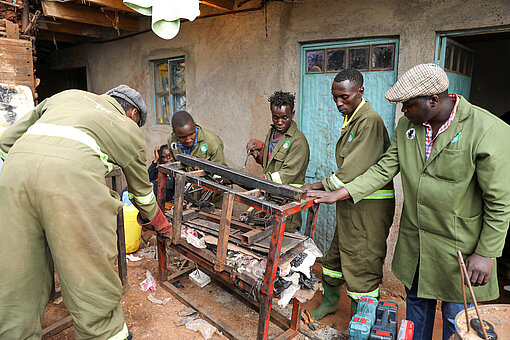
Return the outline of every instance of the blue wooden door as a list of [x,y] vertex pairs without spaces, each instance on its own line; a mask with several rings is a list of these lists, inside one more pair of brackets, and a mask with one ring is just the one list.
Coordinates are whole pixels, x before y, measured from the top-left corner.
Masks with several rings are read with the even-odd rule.
[[461,95],[469,100],[471,84],[471,78],[474,56],[474,51],[471,49],[445,36],[439,37],[440,46],[436,51],[436,63],[444,69],[447,74],[449,81],[449,92]]
[[[326,43],[309,44],[301,46],[301,72],[298,113],[299,127],[308,139],[311,153],[306,178],[306,183],[313,183],[321,180],[333,173],[337,168],[335,157],[335,147],[340,136],[343,119],[332,99],[331,90],[333,79],[340,70],[347,68],[354,68],[359,70],[363,73],[365,91],[364,98],[370,102],[371,107],[380,113],[391,136],[394,128],[395,106],[387,102],[384,98],[384,93],[396,82],[396,70],[398,51],[398,39],[389,39],[387,38]],[[323,205],[320,208],[315,237],[315,241],[321,250],[327,251],[333,236],[336,224],[335,205]]]

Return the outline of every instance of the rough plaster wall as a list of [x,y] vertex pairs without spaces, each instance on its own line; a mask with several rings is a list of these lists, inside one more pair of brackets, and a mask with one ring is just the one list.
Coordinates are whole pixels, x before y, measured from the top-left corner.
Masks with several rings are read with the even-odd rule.
[[[386,36],[398,36],[400,40],[398,66],[399,75],[418,63],[433,62],[436,32],[510,25],[510,7],[507,0],[433,0],[397,1],[312,0],[293,3],[270,2],[267,9],[268,25],[266,39],[264,23],[264,11],[210,18],[184,23],[177,37],[166,42],[149,32],[130,39],[87,47],[87,63],[92,91],[101,92],[119,83],[124,83],[138,88],[147,101],[149,112],[153,112],[152,76],[149,59],[186,56],[187,108],[199,123],[217,132],[224,142],[227,161],[234,168],[241,167],[245,157],[244,146],[250,136],[263,138],[270,120],[266,98],[274,91],[280,89],[297,93],[299,88],[300,43]],[[152,149],[166,140],[170,128],[154,126],[152,113],[143,129],[148,145],[148,159],[152,159]],[[385,267],[385,287],[396,292],[402,291],[402,287],[391,273],[390,265],[398,230],[396,222],[388,239],[388,256]],[[397,177],[397,213],[394,220],[398,221],[403,200],[400,181]],[[261,169],[251,159],[247,170],[256,171]],[[401,118],[400,107],[397,107],[396,119]]]

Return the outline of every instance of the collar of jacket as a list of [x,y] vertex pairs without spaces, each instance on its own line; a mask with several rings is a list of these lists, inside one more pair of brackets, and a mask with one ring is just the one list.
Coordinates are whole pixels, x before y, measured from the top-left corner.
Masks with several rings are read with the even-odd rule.
[[[297,123],[293,120],[290,127],[289,128],[285,133],[284,135],[291,137],[292,137],[297,130]],[[272,134],[275,130],[275,125],[273,124],[271,124],[272,132],[271,132]],[[279,139],[281,140],[281,139],[283,136]]]
[[[453,120],[450,126],[438,136],[435,142],[431,153],[428,159],[425,163],[425,169],[435,158],[451,141],[463,128],[462,122],[467,119],[468,119],[471,114],[471,104],[462,96],[458,95],[459,102],[457,107],[457,111]],[[417,141],[419,144],[420,156],[425,160],[425,128],[422,124],[421,128],[417,129]]]
[[[354,116],[350,122],[349,120],[348,126],[347,124],[345,128],[347,129],[349,125],[351,125],[356,121],[360,119],[360,117],[364,116],[364,115],[370,108],[369,100],[368,102],[366,99],[364,104]],[[343,118],[346,119],[346,117]]]
[[[192,154],[197,148],[199,148],[204,140],[204,135],[203,130],[200,125],[196,124],[195,124],[198,129],[197,138],[196,136],[197,143],[195,147],[191,151]],[[176,143],[177,143],[177,138],[174,132],[172,132],[172,141]],[[180,152],[178,153],[182,153],[182,150],[178,147],[177,150]]]
[[104,99],[114,106],[122,115],[125,115],[125,111],[119,103],[112,97],[108,95],[104,94],[100,95],[100,97]]

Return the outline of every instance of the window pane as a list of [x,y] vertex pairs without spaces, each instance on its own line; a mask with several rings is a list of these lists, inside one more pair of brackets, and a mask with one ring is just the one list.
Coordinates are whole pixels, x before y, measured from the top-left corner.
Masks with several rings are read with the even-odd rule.
[[351,68],[359,70],[368,70],[369,60],[369,47],[362,47],[360,48],[350,48],[349,51],[349,68]]
[[344,69],[345,69],[345,49],[336,49],[332,50],[328,50],[327,53],[327,72],[338,72]]
[[389,45],[381,45],[373,47],[372,60],[372,69],[393,69],[394,44]]
[[448,43],[446,46],[445,57],[445,69],[447,70],[451,70],[451,65],[452,49],[452,45]]
[[177,95],[173,95],[174,105],[174,113],[183,110],[185,110],[186,106],[186,98],[185,94],[175,94]]
[[310,73],[323,73],[324,71],[324,50],[320,50],[318,51],[307,51],[307,72]]
[[458,66],[459,65],[460,49],[458,46],[454,46],[453,53],[452,67],[451,69],[456,72],[459,71]]
[[157,96],[156,99],[156,124],[170,124],[170,105],[168,95],[163,95],[161,96]]
[[459,72],[463,74],[465,74],[466,73],[465,68],[466,61],[467,55],[468,52],[466,50],[462,49],[461,50],[461,55],[459,63]]
[[168,91],[169,87],[168,63],[165,61],[162,62],[154,63],[156,92],[159,92]]
[[186,62],[182,61],[171,62],[172,72],[171,74],[172,78],[172,93],[176,93],[185,92],[185,63]]

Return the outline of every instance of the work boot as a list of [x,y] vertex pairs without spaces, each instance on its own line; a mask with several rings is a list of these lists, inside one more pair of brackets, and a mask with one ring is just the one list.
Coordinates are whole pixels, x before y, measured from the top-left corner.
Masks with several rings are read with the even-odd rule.
[[132,331],[128,331],[128,338],[127,336],[126,340],[133,340],[134,338],[134,333]]
[[322,296],[322,301],[318,308],[308,313],[313,317],[315,321],[318,321],[325,317],[326,315],[334,313],[337,311],[340,298],[341,294],[341,286],[332,286],[327,283],[323,280],[322,284],[323,286],[324,292]]

